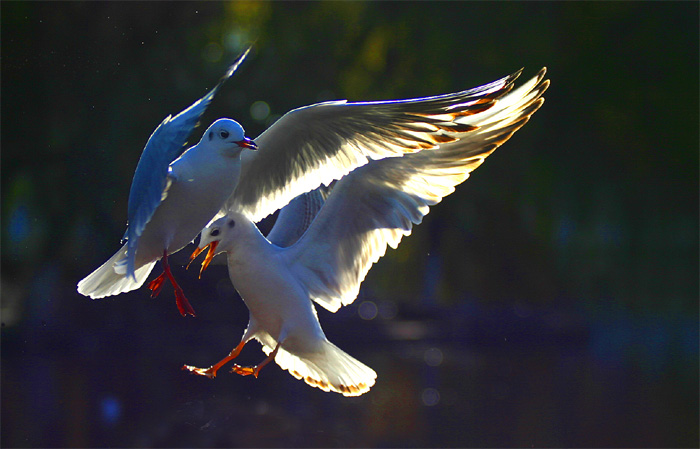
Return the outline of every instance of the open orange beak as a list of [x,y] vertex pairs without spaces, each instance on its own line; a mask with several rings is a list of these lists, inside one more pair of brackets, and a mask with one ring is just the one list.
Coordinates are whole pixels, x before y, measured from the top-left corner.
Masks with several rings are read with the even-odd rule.
[[199,276],[199,279],[201,279],[201,275],[208,266],[216,253],[216,249],[218,245],[219,241],[214,241],[201,248],[197,247],[190,257],[190,260],[187,266],[187,270],[190,265],[197,257],[200,253],[201,254],[208,246],[209,250],[202,263]]

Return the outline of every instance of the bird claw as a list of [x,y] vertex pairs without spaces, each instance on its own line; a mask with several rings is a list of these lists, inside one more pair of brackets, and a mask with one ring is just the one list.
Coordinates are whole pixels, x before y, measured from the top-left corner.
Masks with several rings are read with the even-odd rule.
[[[177,284],[173,284],[176,298],[176,304],[179,311],[182,316],[191,315],[194,317],[196,316],[195,311],[185,296],[183,291]],[[151,296],[153,298],[157,297],[161,292],[166,276],[165,272],[151,281],[148,285],[148,288],[152,291]]]
[[167,251],[164,251],[162,258],[163,269],[163,273],[149,283],[148,288],[152,290],[151,297],[157,297],[163,286],[164,281],[166,277],[169,279],[173,287],[176,298],[176,304],[179,311],[183,317],[188,314],[194,317],[196,316],[193,308],[185,296],[183,291],[172,274],[168,261]]
[[182,370],[190,371],[195,374],[205,376],[211,379],[216,378],[216,371],[213,366],[208,368],[200,368],[188,365],[183,365]]
[[148,288],[152,291],[151,296],[151,298],[154,298],[158,296],[162,288],[165,278],[165,273],[162,273],[161,275],[154,279],[148,284]]
[[236,373],[243,376],[253,375],[257,378],[260,370],[259,370],[257,366],[255,367],[246,367],[234,364],[231,370],[232,373]]

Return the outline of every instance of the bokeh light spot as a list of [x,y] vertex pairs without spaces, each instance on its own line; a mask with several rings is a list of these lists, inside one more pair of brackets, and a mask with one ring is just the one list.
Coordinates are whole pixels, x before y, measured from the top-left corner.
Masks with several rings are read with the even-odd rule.
[[262,101],[256,101],[251,105],[250,109],[250,113],[252,118],[257,121],[263,121],[269,116],[270,112],[270,107],[266,102]]
[[386,319],[388,320],[392,319],[396,317],[398,313],[398,308],[395,302],[390,300],[384,300],[379,303],[378,307],[378,311],[379,315],[382,319]]
[[102,419],[104,423],[110,426],[114,425],[118,422],[121,417],[122,411],[122,406],[120,401],[116,398],[112,396],[106,396],[101,400],[100,405],[100,414]]
[[25,205],[19,205],[12,213],[10,217],[8,229],[10,238],[13,243],[21,243],[28,237],[30,228],[29,225],[28,211]]
[[211,42],[205,46],[202,52],[202,56],[206,61],[211,62],[218,62],[222,59],[223,51],[222,46],[215,42]]
[[437,348],[431,348],[426,350],[424,354],[424,360],[427,365],[435,367],[441,365],[443,360],[443,354],[441,350]]
[[365,320],[372,320],[376,317],[378,313],[378,309],[375,303],[371,301],[364,301],[359,305],[358,309],[358,313],[361,318]]
[[437,405],[440,401],[440,394],[438,390],[434,388],[427,388],[423,390],[421,396],[421,400],[423,405],[431,407]]

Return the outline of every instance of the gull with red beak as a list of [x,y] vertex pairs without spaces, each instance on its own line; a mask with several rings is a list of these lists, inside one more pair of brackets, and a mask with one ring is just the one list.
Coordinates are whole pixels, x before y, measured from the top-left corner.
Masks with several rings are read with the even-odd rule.
[[[404,235],[410,235],[413,225],[419,224],[432,206],[454,191],[493,151],[522,127],[544,102],[542,96],[549,84],[544,70],[512,92],[514,76],[509,77],[497,90],[485,89],[483,96],[476,93],[455,122],[415,124],[415,129],[446,129],[437,147],[430,150],[371,162],[353,171],[339,180],[304,234],[290,246],[282,247],[271,242],[262,235],[248,213],[231,211],[202,231],[199,246],[191,258],[210,248],[202,266],[203,272],[216,253],[226,252],[230,278],[249,310],[249,324],[240,341],[227,357],[206,369],[185,365],[183,369],[211,378],[228,362],[238,357],[244,345],[252,339],[259,341],[267,357],[257,366],[233,366],[233,373],[258,376],[261,369],[272,361],[309,385],[348,396],[362,395],[374,385],[377,376],[373,370],[340,349],[327,339],[320,325],[313,302],[332,312],[355,301],[361,284],[372,265],[385,254],[387,246],[396,248]],[[440,116],[445,120],[453,118],[448,110]]]
[[168,116],[156,129],[147,142],[136,169],[130,191],[128,206],[128,226],[125,235],[126,243],[106,262],[78,284],[78,292],[92,298],[100,298],[133,290],[143,284],[157,260],[162,259],[164,273],[149,284],[153,297],[159,294],[166,276],[173,286],[178,309],[182,315],[196,314],[173,276],[168,261],[168,256],[189,244],[220,210],[235,188],[240,165],[241,150],[253,150],[257,148],[253,141],[245,136],[241,125],[230,119],[219,119],[208,128],[197,145],[186,150],[186,141],[222,84],[232,75],[248,53],[248,49],[236,61],[213,89],[202,98],[174,117]]

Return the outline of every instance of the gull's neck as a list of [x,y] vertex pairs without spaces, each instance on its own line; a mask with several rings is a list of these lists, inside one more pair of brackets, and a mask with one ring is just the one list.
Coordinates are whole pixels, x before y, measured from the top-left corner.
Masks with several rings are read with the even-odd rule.
[[244,259],[248,260],[262,251],[264,252],[270,249],[273,245],[268,241],[255,224],[246,215],[236,212],[230,212],[227,216],[235,221],[235,226],[230,230],[223,243],[222,250],[227,251],[229,259],[236,261]]

